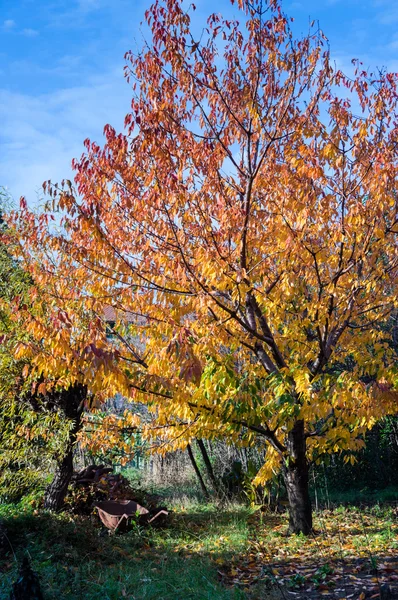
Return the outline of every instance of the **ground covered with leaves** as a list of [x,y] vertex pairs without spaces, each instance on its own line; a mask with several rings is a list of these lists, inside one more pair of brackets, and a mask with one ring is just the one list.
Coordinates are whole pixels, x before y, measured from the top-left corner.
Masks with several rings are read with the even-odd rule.
[[17,563],[25,553],[30,557],[33,568],[39,575],[46,600],[56,598],[65,600],[96,599],[163,600],[218,600],[306,598],[380,598],[388,586],[398,595],[398,526],[396,509],[375,507],[364,510],[344,508],[319,513],[315,519],[316,535],[306,538],[299,536],[286,537],[287,516],[261,512],[238,506],[222,509],[213,505],[200,505],[188,502],[176,506],[165,528],[159,529],[136,526],[123,535],[104,536],[97,516],[81,516],[69,514],[52,515],[26,504],[0,506],[0,516],[6,525],[10,546],[0,558],[0,598],[8,598],[10,588],[17,575]]
[[235,557],[228,565],[224,565],[219,571],[220,578],[226,585],[239,586],[254,598],[258,597],[258,589],[263,585],[265,598],[267,589],[279,590],[281,598],[315,599],[321,597],[341,599],[398,598],[398,508],[373,506],[365,509],[341,507],[333,510],[319,512],[316,516],[314,534],[308,537],[300,536],[286,536],[286,518],[279,515],[256,512],[248,518],[250,533],[249,552],[244,556]]

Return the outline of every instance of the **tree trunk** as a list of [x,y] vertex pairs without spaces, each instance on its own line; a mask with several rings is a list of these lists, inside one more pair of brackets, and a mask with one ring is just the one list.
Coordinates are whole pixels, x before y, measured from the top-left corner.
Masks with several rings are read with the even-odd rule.
[[199,448],[203,458],[207,473],[214,489],[218,497],[221,499],[223,495],[222,490],[219,483],[216,478],[212,467],[210,459],[205,446],[202,439],[196,439]]
[[210,495],[205,484],[197,464],[192,451],[190,444],[188,444],[187,447],[188,454],[191,461],[193,467],[200,483],[201,488],[206,499],[210,499]]
[[283,475],[284,481],[287,491],[289,503],[289,533],[301,533],[308,535],[312,530],[312,511],[311,502],[309,494],[309,469],[306,454],[306,443],[304,431],[304,421],[298,420],[291,431],[287,434],[287,440],[288,458],[283,466]]
[[[63,504],[73,472],[73,453],[78,433],[81,427],[81,419],[84,406],[84,402],[87,392],[86,387],[78,384],[58,393],[57,405],[62,407],[65,417],[74,422],[72,426],[63,456],[58,460],[53,480],[47,488],[44,497],[44,508],[53,511],[58,511],[62,508]],[[53,394],[56,396],[57,392]]]
[[52,481],[46,490],[44,498],[44,508],[53,511],[57,511],[62,508],[63,504],[71,478],[73,474],[73,449],[71,441],[69,439],[67,452],[62,459],[58,462],[54,476]]

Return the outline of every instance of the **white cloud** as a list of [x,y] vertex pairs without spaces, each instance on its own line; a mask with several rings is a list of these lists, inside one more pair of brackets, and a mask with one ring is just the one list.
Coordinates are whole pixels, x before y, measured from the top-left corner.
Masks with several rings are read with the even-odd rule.
[[[25,28],[21,30],[18,29],[17,33],[19,33],[27,37],[34,37],[40,34],[39,33],[38,31],[32,28]],[[8,19],[3,22],[3,30],[8,31],[16,31],[16,23],[13,19]]]
[[14,28],[16,24],[14,20],[10,19],[8,19],[3,22],[3,28],[7,30],[10,30]]
[[56,76],[68,77],[68,81],[82,81],[88,71],[87,65],[82,56],[65,55],[47,64],[45,63],[39,64],[30,59],[29,57],[11,61],[9,65],[15,75],[22,79],[28,75],[39,78],[44,77],[48,78]]
[[61,89],[48,94],[35,97],[11,92],[5,89],[0,89],[0,110],[2,125],[0,132],[0,185],[7,186],[14,198],[25,195],[33,204],[44,180],[59,181],[64,178],[72,178],[71,167],[71,159],[80,157],[84,150],[82,141],[88,137],[101,143],[104,124],[109,123],[121,131],[124,118],[130,107],[130,91],[120,69],[106,73],[101,77],[91,77],[84,86]]
[[303,10],[304,8],[303,4],[301,2],[295,1],[288,6],[289,10]]
[[26,28],[21,31],[22,35],[29,37],[35,37],[40,34],[39,33],[37,30],[29,28]]
[[100,0],[79,0],[78,3],[79,10],[83,12],[89,12],[93,10],[97,10],[100,6]]
[[383,10],[377,13],[376,17],[379,23],[383,25],[392,25],[398,22],[398,7],[393,5],[387,7]]
[[[49,22],[50,26],[55,28],[70,29],[83,28],[89,25],[92,14],[94,11],[98,11],[106,7],[112,6],[112,2],[109,0],[77,0],[74,2],[68,2],[62,5],[62,7],[51,13]],[[125,0],[117,0],[120,5],[120,10],[123,10]]]

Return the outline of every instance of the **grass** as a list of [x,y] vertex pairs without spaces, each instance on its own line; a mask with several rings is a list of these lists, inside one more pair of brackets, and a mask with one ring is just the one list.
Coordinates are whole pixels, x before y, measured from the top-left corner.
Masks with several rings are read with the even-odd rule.
[[[353,558],[364,561],[374,570],[398,551],[398,527],[393,508],[377,506],[364,509],[344,507],[318,513],[315,518],[316,537],[286,536],[287,516],[262,512],[238,505],[223,509],[211,504],[200,504],[187,495],[176,503],[167,527],[163,529],[136,527],[124,535],[102,536],[97,516],[83,518],[64,514],[54,515],[37,509],[26,500],[18,505],[0,505],[0,516],[6,523],[9,538],[17,559],[28,553],[35,571],[39,574],[46,600],[119,600],[125,598],[132,600],[230,600],[280,598],[278,586],[283,585],[285,590],[299,590],[309,583],[313,586],[316,599],[324,587],[331,584],[336,576],[336,564],[343,559],[349,561]],[[8,598],[11,585],[17,576],[17,562],[10,550],[0,563],[0,598]]]
[[[234,552],[245,552],[248,538],[247,509],[239,507],[221,513],[213,506],[191,506],[174,514],[168,528],[161,530],[137,527],[125,535],[103,536],[96,520],[71,518],[66,515],[53,515],[24,506],[0,506],[0,516],[5,520],[10,540],[18,558],[28,551],[34,569],[39,575],[46,598],[101,600],[118,600],[122,598],[133,600],[187,599],[198,600],[213,599],[238,600],[244,597],[239,589],[227,589],[217,579],[217,564],[231,559]],[[11,551],[3,562],[0,586],[0,598],[7,598],[12,582],[16,580],[17,566]]]
[[[224,570],[224,582],[230,585],[240,585],[249,598],[265,598],[270,585],[282,587],[285,591],[282,597],[286,597],[286,590],[294,590],[295,598],[316,599],[321,597],[336,598],[379,598],[378,585],[392,585],[398,592],[398,576],[392,575],[398,569],[398,528],[396,508],[377,505],[372,507],[363,508],[342,506],[332,510],[323,510],[316,514],[314,520],[315,534],[307,537],[300,535],[286,536],[286,515],[253,513],[248,520],[251,533],[248,552],[232,561]],[[343,595],[333,595],[339,588]],[[262,597],[260,590],[265,590]]]
[[340,490],[333,489],[328,492],[327,496],[323,489],[318,493],[321,504],[327,504],[328,502],[333,505],[347,504],[348,505],[372,505],[398,502],[398,486],[392,486],[392,485],[382,489],[373,490],[366,487],[356,489]]
[[314,528],[316,535],[306,537],[299,535],[285,536],[286,524],[285,519],[278,515],[267,515],[262,519],[255,514],[253,525],[257,547],[262,547],[267,557],[272,557],[274,561],[280,557],[303,558],[316,555],[321,558],[364,557],[376,556],[380,553],[392,554],[398,552],[398,525],[394,508],[388,506],[384,507],[377,505],[369,508],[347,507],[343,506],[330,510],[322,510],[314,516]]

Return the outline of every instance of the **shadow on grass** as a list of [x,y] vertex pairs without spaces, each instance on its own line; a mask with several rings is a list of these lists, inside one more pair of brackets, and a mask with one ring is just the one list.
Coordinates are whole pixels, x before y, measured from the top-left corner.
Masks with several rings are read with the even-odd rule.
[[294,559],[279,560],[273,563],[267,560],[262,562],[261,557],[254,562],[251,556],[249,560],[241,559],[238,564],[226,566],[220,570],[220,578],[226,586],[239,586],[246,594],[246,598],[255,599],[266,598],[272,589],[279,597],[286,600],[318,600],[322,598],[329,600],[346,600],[350,598],[354,600],[369,598],[376,600],[396,600],[398,596],[398,578],[397,574],[398,560],[393,556],[381,556],[375,562],[368,558],[335,558],[327,559],[315,554],[311,557],[302,557]]
[[[34,569],[40,576],[45,599],[70,600],[190,600],[259,600],[291,598],[314,600],[323,597],[330,598],[359,597],[363,590],[377,598],[378,584],[396,586],[392,570],[396,567],[393,556],[382,551],[376,555],[360,556],[353,544],[356,537],[367,535],[370,540],[386,533],[386,521],[365,513],[368,525],[361,529],[363,515],[352,511],[329,512],[316,516],[316,526],[328,525],[327,535],[321,532],[311,539],[300,536],[286,537],[287,515],[254,513],[243,507],[222,508],[194,506],[171,514],[166,527],[162,529],[133,526],[132,530],[122,535],[104,536],[98,517],[72,517],[65,514],[56,515],[13,507],[0,511],[6,523],[11,544],[18,560],[28,551]],[[8,598],[11,584],[16,578],[17,564],[10,550],[0,562],[0,598]],[[349,539],[343,541],[341,527],[349,518]],[[343,557],[343,544],[351,544],[352,556]]]
[[0,562],[0,598],[7,598],[12,584],[17,575],[17,565],[12,552],[20,560],[24,553],[29,553],[34,570],[39,574],[45,599],[80,600],[118,600],[125,598],[132,600],[219,600],[241,600],[247,596],[238,589],[227,589],[217,578],[218,565],[230,560],[234,554],[244,550],[247,537],[246,524],[247,511],[238,510],[220,514],[216,510],[199,512],[173,514],[167,527],[163,529],[154,529],[137,526],[124,535],[103,535],[98,518],[79,518],[40,512],[9,513],[4,518],[13,552],[9,550]]
[[[365,598],[393,600],[398,597],[398,562],[397,558],[398,542],[398,526],[391,521],[391,510],[387,509],[376,516],[371,511],[363,512],[344,509],[336,512],[330,511],[315,516],[315,527],[322,527],[317,534],[306,537],[299,535],[286,536],[286,521],[278,515],[268,514],[264,515],[254,514],[249,518],[251,530],[249,552],[236,558],[230,564],[220,568],[224,585],[238,585],[247,590],[247,598],[261,598],[266,596],[270,587],[277,588],[282,598],[307,600],[351,598],[355,600]],[[374,526],[368,526],[374,521]],[[325,522],[328,526],[325,532]]]

